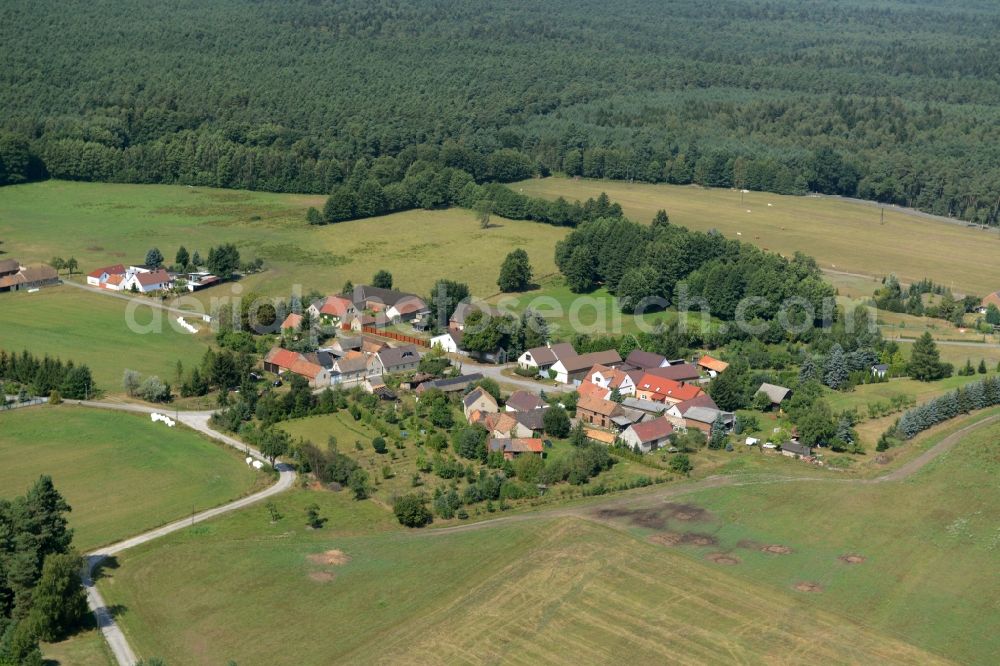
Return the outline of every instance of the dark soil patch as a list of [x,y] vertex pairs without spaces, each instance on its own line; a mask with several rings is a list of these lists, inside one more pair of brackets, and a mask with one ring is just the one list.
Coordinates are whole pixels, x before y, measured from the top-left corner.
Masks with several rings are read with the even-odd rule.
[[863,556],[855,554],[846,554],[837,558],[842,562],[849,564],[859,564],[864,562],[866,558]]
[[668,512],[669,516],[677,520],[704,522],[711,520],[712,516],[710,512],[698,506],[691,504],[668,503],[663,506]]
[[750,550],[759,550],[765,545],[758,542],[749,539],[740,540],[736,545],[738,548]]
[[685,533],[667,532],[650,536],[648,540],[659,545],[670,546],[686,545],[701,546],[714,546],[718,544],[717,540],[714,536],[707,534],[689,532]]
[[739,559],[733,556],[722,553],[713,553],[706,556],[707,559],[717,564],[731,566],[737,565],[741,563]]
[[602,509],[596,511],[594,515],[600,520],[619,520],[624,521],[635,527],[657,530],[666,528],[668,520],[691,521],[703,522],[711,520],[711,513],[704,509],[695,505],[688,504],[666,503],[659,507],[639,509],[626,509],[622,508]]
[[793,553],[792,549],[786,546],[778,544],[774,544],[761,547],[760,551],[765,553],[783,555]]
[[823,587],[819,583],[813,582],[799,582],[794,585],[793,588],[798,591],[809,593],[820,593],[823,591]]

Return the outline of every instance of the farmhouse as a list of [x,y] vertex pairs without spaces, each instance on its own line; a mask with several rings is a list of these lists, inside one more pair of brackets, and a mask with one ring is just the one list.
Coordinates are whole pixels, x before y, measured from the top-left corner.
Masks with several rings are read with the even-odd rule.
[[720,373],[724,371],[728,368],[728,363],[722,361],[714,358],[708,355],[702,355],[698,360],[697,365],[707,371],[710,377],[715,377]]
[[422,319],[431,312],[422,299],[418,297],[407,295],[406,297],[398,301],[384,312],[388,318],[394,322],[410,322]]
[[126,267],[121,264],[96,269],[87,275],[87,284],[91,286],[113,290],[120,290],[120,285],[126,272]]
[[328,324],[346,321],[357,313],[354,304],[347,298],[340,296],[328,296],[328,297],[316,300],[308,308],[308,312],[314,320]]
[[517,390],[510,394],[505,403],[505,410],[511,412],[528,412],[538,410],[543,410],[548,406],[541,398],[532,393],[522,390]]
[[605,350],[607,351],[594,352],[560,359],[551,366],[551,370],[555,372],[555,381],[565,384],[577,383],[583,380],[590,369],[597,365],[603,365],[609,367],[615,367],[624,363],[616,350]]
[[431,338],[430,342],[431,348],[438,347],[448,353],[465,353],[461,351],[461,343],[463,336],[462,330],[450,328],[442,334]]
[[641,379],[637,385],[636,396],[641,399],[657,402],[679,403],[696,397],[704,393],[701,389],[694,385],[658,377],[647,372]]
[[350,351],[342,357],[333,361],[330,374],[331,378],[331,384],[337,386],[350,386],[357,385],[363,382],[365,378],[367,370],[367,360],[363,353],[356,351]]
[[387,347],[370,356],[368,360],[368,376],[380,376],[384,374],[396,374],[416,370],[420,360],[420,355],[415,345],[406,345],[396,348]]
[[502,314],[499,310],[485,303],[473,303],[464,301],[458,303],[449,320],[449,328],[460,331],[464,330],[466,320],[471,313],[478,311],[484,313],[484,319],[488,320],[490,318],[501,316]]
[[658,449],[669,441],[669,437],[673,430],[672,424],[666,419],[654,419],[649,421],[633,424],[620,434],[621,441],[630,447],[645,453]]
[[14,259],[7,259],[3,260],[0,260],[0,278],[15,274],[20,270],[20,265],[18,261]]
[[635,383],[642,376],[642,371],[638,370],[627,371],[596,364],[585,378],[585,383],[590,383],[605,389],[612,390],[617,389],[621,396],[634,395],[636,390]]
[[681,382],[697,381],[701,376],[700,368],[694,364],[686,363],[678,363],[667,366],[649,369],[645,373],[654,376]]
[[530,433],[523,436],[531,436],[536,433],[541,433],[544,429],[544,417],[548,408],[529,411],[525,411],[509,412],[524,430]]
[[299,355],[295,352],[278,347],[272,347],[265,356],[263,362],[263,367],[265,371],[278,375],[282,374],[290,369],[297,359]]
[[487,443],[487,449],[488,453],[502,453],[504,460],[511,460],[522,455],[535,455],[542,456],[544,448],[542,440],[537,438],[490,438]]
[[351,295],[343,295],[352,302],[355,309],[359,312],[363,311],[380,312],[387,311],[392,308],[396,308],[397,313],[409,308],[403,301],[413,304],[419,302],[421,309],[426,309],[426,304],[416,295],[389,289],[379,288],[367,285],[356,285]]
[[485,413],[474,410],[470,415],[469,422],[481,425],[489,431],[491,437],[498,438],[510,438],[531,437],[535,433],[533,428],[523,425],[509,413]]
[[338,356],[342,356],[351,351],[362,351],[364,339],[360,336],[345,336],[339,337],[332,341],[328,346],[328,350],[332,353]]
[[463,398],[463,410],[467,420],[473,412],[488,413],[496,413],[500,410],[498,404],[491,394],[481,387],[478,387],[474,389]]
[[56,270],[46,265],[24,266],[13,260],[6,260],[17,265],[16,271],[11,272],[12,264],[8,263],[0,280],[0,292],[25,291],[58,284],[59,278]]
[[280,329],[282,332],[286,331],[290,331],[294,332],[299,330],[301,328],[303,321],[302,315],[295,313],[289,313],[282,323]]
[[617,403],[594,396],[587,395],[580,398],[577,404],[577,418],[584,422],[599,426],[603,428],[612,428],[612,418],[620,413],[620,407]]
[[533,348],[526,351],[518,358],[518,364],[520,368],[525,369],[536,368],[540,374],[545,373],[560,359],[578,356],[575,350],[570,343],[557,343],[557,344]]
[[784,400],[788,399],[791,395],[791,389],[784,387],[763,382],[756,393],[764,393],[770,401],[772,407],[779,407]]
[[669,363],[667,359],[661,355],[637,349],[631,352],[625,360],[625,363],[632,368],[646,370],[657,368],[667,367]]
[[661,402],[657,402],[631,397],[626,397],[622,402],[622,406],[634,410],[642,412],[649,417],[657,417],[662,415],[670,408],[674,406],[672,402],[670,405]]
[[143,267],[129,267],[125,277],[120,286],[120,291],[135,291],[145,294],[168,289],[172,287],[173,281],[169,274],[163,269],[150,270]]

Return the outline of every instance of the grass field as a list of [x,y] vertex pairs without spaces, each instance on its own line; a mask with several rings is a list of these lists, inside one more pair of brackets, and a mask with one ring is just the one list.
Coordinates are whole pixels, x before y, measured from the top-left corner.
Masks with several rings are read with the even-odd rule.
[[[150,186],[49,181],[0,189],[0,238],[8,255],[26,261],[47,261],[55,255],[76,257],[84,273],[97,267],[120,262],[142,262],[149,247],[157,246],[171,263],[179,244],[206,257],[210,246],[228,242],[236,243],[245,259],[261,257],[269,269],[242,282],[243,294],[253,289],[267,295],[289,295],[294,285],[326,292],[339,291],[346,280],[366,283],[379,268],[391,271],[399,288],[425,294],[438,278],[446,277],[467,282],[475,296],[484,297],[496,293],[499,268],[507,252],[520,246],[527,251],[537,274],[554,273],[554,246],[566,230],[536,223],[511,221],[495,217],[491,229],[481,230],[472,212],[462,210],[414,211],[321,227],[311,227],[304,221],[308,206],[323,206],[323,197],[154,185]],[[228,288],[221,287],[197,293],[203,302],[229,295]]]
[[[180,359],[186,368],[199,363],[212,338],[207,329],[194,335],[175,330],[163,315],[161,331],[144,334],[132,332],[125,315],[130,303],[119,299],[65,286],[44,289],[34,294],[23,292],[0,295],[0,348],[15,351],[26,349],[38,355],[46,355],[89,365],[98,388],[109,394],[121,393],[124,368],[135,369],[144,375],[156,374],[169,383],[174,384],[176,362]],[[135,320],[141,325],[152,324],[159,311],[141,307],[136,313]]]
[[238,498],[266,480],[262,474],[248,469],[236,451],[229,451],[184,428],[170,429],[143,416],[71,406],[26,408],[0,413],[0,486],[5,497],[21,494],[42,474],[48,474],[73,509],[68,520],[75,531],[74,546],[85,551],[133,535],[181,517]]
[[[700,560],[709,552],[726,552],[741,562],[727,570],[749,582],[787,590],[802,582],[818,583],[822,592],[797,593],[814,605],[962,663],[991,663],[1000,649],[1000,638],[994,629],[1000,620],[995,602],[1000,592],[1000,582],[995,575],[1000,532],[996,510],[1000,497],[996,477],[1000,470],[996,449],[1000,423],[966,436],[955,448],[905,482],[856,486],[834,483],[804,482],[702,491],[685,499],[710,512],[710,518],[701,522],[673,524],[667,528],[709,534],[718,542],[709,548],[680,547],[687,556]],[[985,417],[986,412],[940,428],[922,438],[923,448],[971,421]],[[759,546],[776,544],[790,548],[791,554],[762,553]],[[862,555],[864,563],[848,564],[838,558],[848,554]]]
[[43,643],[41,647],[46,666],[112,666],[116,663],[113,658],[101,633],[95,627],[76,634],[65,640],[58,643]]
[[905,283],[928,277],[958,291],[983,295],[1000,288],[1000,263],[979,260],[1000,250],[1000,239],[996,230],[984,231],[924,218],[889,206],[885,210],[885,224],[880,224],[879,208],[870,204],[817,197],[797,197],[754,192],[742,195],[736,191],[688,186],[638,184],[615,181],[581,180],[554,177],[524,181],[511,186],[522,193],[553,199],[561,195],[568,200],[583,200],[606,192],[632,219],[648,223],[658,209],[666,209],[673,223],[704,231],[713,227],[729,237],[747,241],[787,256],[799,250],[815,257],[822,268],[878,276],[893,272]]
[[[140,654],[164,656],[170,663],[217,664],[232,659],[241,664],[360,663],[640,663],[737,661],[751,663],[800,661],[842,663],[878,660],[902,663],[933,663],[932,655],[819,609],[791,592],[747,582],[721,567],[695,561],[601,525],[576,519],[530,522],[450,534],[390,530],[374,515],[376,533],[357,534],[358,523],[371,503],[355,504],[343,494],[294,492],[275,500],[284,518],[273,524],[260,506],[127,552],[100,585],[108,601],[125,607],[120,620]],[[301,506],[319,497],[329,526],[316,532],[304,529]],[[328,552],[338,564],[310,561]],[[182,566],[185,576],[167,574]]]

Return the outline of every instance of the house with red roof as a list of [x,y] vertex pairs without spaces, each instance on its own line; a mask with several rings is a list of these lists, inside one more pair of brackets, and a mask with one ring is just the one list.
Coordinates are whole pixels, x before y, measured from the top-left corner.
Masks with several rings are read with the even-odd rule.
[[639,399],[667,403],[677,403],[692,399],[704,393],[698,386],[660,377],[647,372],[640,380],[636,387],[636,395]]
[[543,441],[538,438],[489,438],[487,445],[488,453],[502,453],[504,460],[512,460],[523,455],[533,455],[542,456],[544,449]]
[[708,372],[709,376],[714,378],[720,373],[726,370],[729,366],[729,364],[723,361],[714,358],[706,354],[700,357],[697,363],[698,366]]
[[125,265],[118,264],[97,269],[87,274],[87,284],[91,286],[113,290],[120,290],[120,286],[126,272]]
[[145,294],[170,289],[173,285],[173,280],[167,271],[161,268],[153,270],[131,267],[127,272],[124,280],[121,284],[121,291],[134,291]]
[[300,329],[303,321],[302,315],[295,313],[289,313],[280,326],[280,330],[284,332],[285,330],[297,331]]
[[317,321],[321,321],[325,323],[337,323],[344,321],[353,316],[357,313],[355,306],[350,299],[340,296],[328,296],[312,303],[308,308],[310,315]]

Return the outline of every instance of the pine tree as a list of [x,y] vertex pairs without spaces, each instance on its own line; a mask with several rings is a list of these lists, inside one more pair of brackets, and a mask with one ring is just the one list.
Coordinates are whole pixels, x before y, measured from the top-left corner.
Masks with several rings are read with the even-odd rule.
[[153,268],[161,266],[164,260],[164,257],[158,248],[155,247],[148,250],[145,259],[145,266]]
[[182,270],[187,267],[190,263],[191,259],[189,254],[186,248],[182,244],[177,251],[175,258],[175,262]]
[[984,359],[981,359],[977,369],[978,374],[986,374],[987,372],[987,367]]
[[842,347],[838,344],[834,344],[826,360],[824,368],[824,383],[829,387],[835,390],[843,388],[847,385],[849,376],[849,370],[846,358]]
[[812,356],[807,355],[804,359],[801,365],[799,375],[799,384],[809,381],[819,379],[819,374],[817,366]]
[[925,332],[913,345],[910,362],[907,367],[908,374],[915,379],[922,381],[932,381],[940,378],[944,374],[940,360],[940,355],[935,342],[929,332]]

